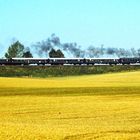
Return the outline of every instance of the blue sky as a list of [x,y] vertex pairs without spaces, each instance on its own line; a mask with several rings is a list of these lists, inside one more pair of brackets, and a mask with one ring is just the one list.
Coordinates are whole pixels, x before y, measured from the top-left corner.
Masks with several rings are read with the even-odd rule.
[[3,52],[8,46],[14,38],[19,40],[27,46],[29,46],[34,42],[44,40],[48,37],[53,33],[54,33],[61,38],[62,42],[76,42],[86,48],[87,47],[92,44],[99,47],[102,43],[106,47],[119,47],[129,48],[133,47],[136,48],[140,48],[140,0],[0,0],[0,51]]

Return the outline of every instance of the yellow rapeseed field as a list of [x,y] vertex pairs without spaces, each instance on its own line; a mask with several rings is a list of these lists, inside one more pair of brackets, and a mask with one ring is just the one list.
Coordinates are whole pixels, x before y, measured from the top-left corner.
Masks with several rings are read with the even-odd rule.
[[0,140],[95,140],[139,140],[140,138],[140,72],[128,72],[124,73],[110,74],[87,76],[81,76],[57,78],[48,78],[44,79],[30,78],[0,78]]
[[75,76],[71,77],[55,78],[42,79],[38,78],[39,79],[31,78],[32,79],[26,78],[0,78],[0,87],[15,87],[34,88],[47,88],[70,87],[120,87],[131,86],[131,87],[135,86],[139,86],[140,78],[140,72],[136,72],[138,71],[134,72],[130,72],[129,75],[127,72],[123,73],[111,74],[98,75],[90,76],[92,75],[84,76]]

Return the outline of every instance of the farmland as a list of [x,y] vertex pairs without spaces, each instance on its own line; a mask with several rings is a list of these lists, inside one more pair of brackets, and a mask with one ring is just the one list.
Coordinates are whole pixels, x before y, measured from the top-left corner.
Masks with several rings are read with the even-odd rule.
[[43,79],[39,78],[0,78],[0,139],[5,140],[9,140],[13,139],[18,140],[27,139],[32,140],[36,139],[37,140],[49,139],[56,140],[80,140],[95,139],[112,140],[110,139],[118,140],[139,139],[140,135],[140,74],[139,70],[134,72],[126,72],[110,74],[81,76],[74,76],[58,78],[47,78]]

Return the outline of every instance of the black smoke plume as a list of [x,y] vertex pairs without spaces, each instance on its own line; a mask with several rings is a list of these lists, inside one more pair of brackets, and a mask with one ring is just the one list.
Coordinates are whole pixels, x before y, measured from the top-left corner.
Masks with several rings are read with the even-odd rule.
[[82,47],[76,43],[62,43],[59,37],[54,34],[53,34],[48,38],[40,42],[38,42],[33,45],[38,55],[41,57],[43,56],[48,57],[48,55],[51,49],[59,49],[65,54],[70,54],[66,57],[72,56],[71,57],[77,58],[81,57],[82,58],[87,58],[85,57],[91,58],[108,57],[140,57],[140,49],[137,50],[133,48],[130,49],[118,48],[109,47],[105,48],[104,45],[101,45],[101,47],[96,47],[92,45],[88,47],[86,48],[88,49],[82,49]]

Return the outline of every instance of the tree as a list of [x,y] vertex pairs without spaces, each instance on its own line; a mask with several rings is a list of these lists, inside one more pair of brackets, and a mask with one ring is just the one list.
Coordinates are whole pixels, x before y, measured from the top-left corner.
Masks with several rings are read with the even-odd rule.
[[7,52],[5,53],[5,57],[8,58],[18,57],[19,58],[23,56],[24,50],[24,45],[23,45],[18,41],[17,41],[14,43],[9,47]]
[[60,49],[58,50],[56,50],[52,48],[50,52],[49,53],[49,57],[52,58],[64,58],[64,54],[63,53]]
[[5,57],[8,58],[14,58],[15,57],[20,58],[24,57],[25,58],[32,58],[33,56],[31,52],[30,53],[30,48],[26,47],[28,48],[23,47],[25,46],[23,45],[18,41],[17,41],[11,45],[8,49],[7,53],[5,53]]
[[31,52],[30,53],[30,48],[28,47],[24,49],[23,56],[21,57],[28,58],[33,58],[33,56]]
[[58,58],[64,58],[64,54],[63,53],[59,48],[56,52]]
[[52,50],[49,52],[49,57],[51,58],[55,58],[56,51],[54,49],[50,49]]
[[23,53],[23,57],[26,58],[33,58],[32,53],[29,51],[27,51]]

